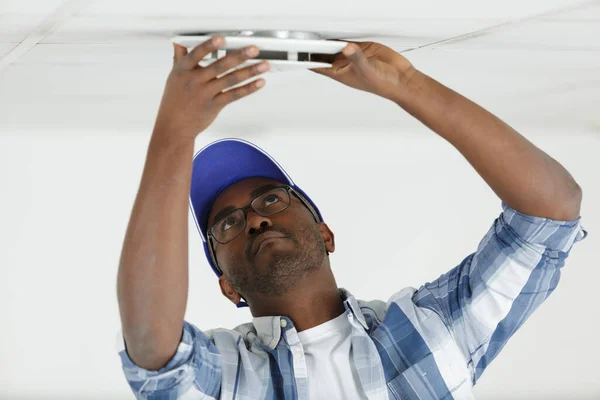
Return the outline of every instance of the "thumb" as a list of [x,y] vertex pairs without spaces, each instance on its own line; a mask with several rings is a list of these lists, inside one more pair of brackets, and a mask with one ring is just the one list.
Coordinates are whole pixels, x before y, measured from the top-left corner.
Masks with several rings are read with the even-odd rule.
[[343,54],[347,57],[350,62],[351,68],[352,68],[363,73],[365,73],[370,66],[368,61],[361,49],[358,45],[350,43],[343,50]]

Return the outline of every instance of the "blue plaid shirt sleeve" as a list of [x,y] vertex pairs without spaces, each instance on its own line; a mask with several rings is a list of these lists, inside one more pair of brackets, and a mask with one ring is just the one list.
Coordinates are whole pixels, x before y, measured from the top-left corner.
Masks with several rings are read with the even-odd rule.
[[127,381],[136,397],[140,399],[170,400],[178,398],[185,394],[197,394],[196,398],[215,399],[219,397],[221,378],[221,356],[217,348],[211,339],[196,327],[184,320],[182,338],[175,354],[164,367],[157,371],[152,371],[139,367],[132,361],[127,353],[121,331],[119,333],[117,347]]
[[423,285],[412,297],[416,305],[434,311],[448,328],[468,363],[474,384],[514,333],[543,301],[553,292],[559,282],[560,272],[573,244],[585,238],[588,234],[581,226],[580,218],[570,221],[559,221],[522,214],[502,202],[503,211],[493,224],[474,253],[469,255],[456,267],[432,282]]

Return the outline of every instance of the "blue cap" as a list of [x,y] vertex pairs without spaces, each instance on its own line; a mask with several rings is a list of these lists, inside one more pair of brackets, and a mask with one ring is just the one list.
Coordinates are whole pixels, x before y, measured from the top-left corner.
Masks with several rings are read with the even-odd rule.
[[[254,177],[262,177],[274,179],[290,186],[305,198],[315,210],[320,220],[323,221],[320,211],[312,201],[294,182],[281,166],[266,152],[254,144],[244,140],[235,138],[229,138],[212,142],[197,152],[193,160],[190,196],[190,207],[202,240],[207,260],[218,277],[221,273],[212,260],[207,239],[207,229],[209,213],[218,195],[229,186],[243,179]],[[241,302],[238,307],[247,306],[245,302]]]

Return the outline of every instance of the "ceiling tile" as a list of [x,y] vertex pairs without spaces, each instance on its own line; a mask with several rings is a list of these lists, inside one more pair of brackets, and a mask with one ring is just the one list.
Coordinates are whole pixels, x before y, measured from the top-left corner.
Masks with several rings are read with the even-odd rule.
[[0,14],[0,43],[4,42],[19,43],[26,39],[34,30],[48,15],[42,14],[26,14],[13,13],[9,14]]
[[36,14],[49,14],[67,0],[5,0],[0,3],[0,14],[9,13],[31,13],[33,9]]
[[19,44],[15,43],[0,43],[0,58],[7,54],[14,48]]
[[490,16],[500,19],[511,19],[546,11],[558,7],[573,6],[573,0],[507,0],[500,2],[494,2],[474,0],[456,0],[452,1],[426,0],[408,3],[386,0],[371,0],[367,3],[357,0],[341,1],[306,0],[297,4],[276,0],[264,0],[256,2],[237,0],[225,2],[213,2],[209,5],[195,0],[172,0],[168,2],[161,2],[105,0],[101,2],[91,2],[86,11],[93,14],[142,15],[155,16],[176,15],[199,16],[208,14],[225,16],[231,18],[246,16],[279,16],[292,15],[296,17],[309,18],[316,16],[338,18],[368,18],[395,17],[404,19],[417,18],[447,19],[458,18],[486,18]]
[[554,19],[550,20],[540,19],[513,25],[508,25],[498,29],[472,37],[467,37],[442,44],[443,47],[454,48],[505,49],[532,49],[566,51],[589,51],[600,52],[600,23],[592,20],[576,21]]
[[495,19],[397,19],[384,18],[374,19],[362,18],[358,19],[344,18],[330,19],[321,17],[308,19],[288,16],[259,19],[255,18],[195,17],[166,17],[81,15],[71,19],[46,38],[41,43],[136,43],[161,40],[167,41],[172,37],[179,34],[197,32],[215,32],[245,29],[276,29],[312,31],[321,33],[324,38],[357,38],[376,37],[396,40],[401,48],[417,47],[492,26],[503,21]]
[[572,10],[556,14],[551,17],[547,17],[547,19],[569,20],[578,21],[600,21],[600,4],[597,0],[593,2],[587,2],[583,3],[581,7],[576,7]]

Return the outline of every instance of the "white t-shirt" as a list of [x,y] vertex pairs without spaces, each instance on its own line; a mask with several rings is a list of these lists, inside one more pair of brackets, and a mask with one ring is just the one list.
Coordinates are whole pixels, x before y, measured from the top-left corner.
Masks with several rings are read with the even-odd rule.
[[298,333],[299,339],[303,346],[307,369],[310,399],[338,399],[342,400],[353,399],[367,399],[360,382],[359,377],[352,359],[351,334],[352,326],[348,319],[348,309],[346,312],[335,318],[322,324]]

